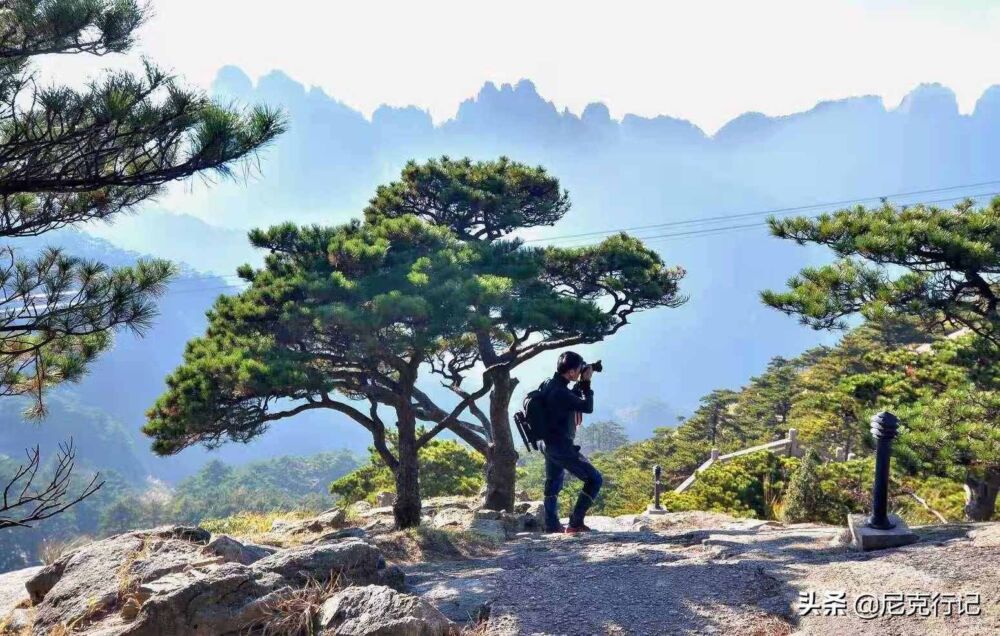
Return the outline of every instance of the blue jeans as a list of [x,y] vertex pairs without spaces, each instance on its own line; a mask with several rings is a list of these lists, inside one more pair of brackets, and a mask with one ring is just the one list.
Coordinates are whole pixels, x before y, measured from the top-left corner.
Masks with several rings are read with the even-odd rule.
[[603,482],[602,475],[579,450],[579,446],[567,445],[554,445],[546,444],[543,453],[545,457],[545,466],[544,505],[546,530],[557,530],[560,526],[558,510],[558,495],[563,485],[565,475],[567,471],[578,478],[583,482],[583,488],[572,511],[569,522],[571,527],[578,527],[584,525],[584,516],[596,498]]

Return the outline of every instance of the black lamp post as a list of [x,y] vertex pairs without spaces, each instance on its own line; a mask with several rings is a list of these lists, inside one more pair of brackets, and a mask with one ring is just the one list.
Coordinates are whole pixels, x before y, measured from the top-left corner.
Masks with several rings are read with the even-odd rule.
[[662,470],[661,466],[657,465],[653,468],[654,486],[654,507],[657,511],[662,509],[660,502],[661,489],[662,485],[661,480]]
[[871,421],[871,432],[876,442],[875,475],[872,494],[872,513],[867,522],[868,527],[881,530],[889,530],[896,526],[888,519],[888,492],[892,441],[898,434],[898,418],[890,412],[883,412],[874,416]]

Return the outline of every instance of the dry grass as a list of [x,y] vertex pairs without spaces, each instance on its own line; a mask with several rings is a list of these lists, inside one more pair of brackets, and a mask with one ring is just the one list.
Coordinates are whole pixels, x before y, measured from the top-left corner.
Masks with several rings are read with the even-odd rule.
[[138,561],[148,559],[152,553],[153,547],[150,541],[144,539],[140,549],[133,552],[120,567],[117,573],[118,585],[118,600],[122,617],[126,620],[133,620],[138,613],[146,599],[140,591],[140,581],[136,579],[132,570],[134,564]]
[[501,543],[482,534],[461,530],[434,529],[422,526],[401,531],[395,531],[375,536],[371,539],[389,561],[408,563],[449,560],[457,560],[490,556],[494,554]]
[[[0,618],[0,635],[7,636],[30,636],[35,617],[35,613],[37,610],[32,607],[30,599],[24,599],[12,608],[9,614]],[[24,627],[17,629],[12,625],[13,619],[13,610],[24,609],[28,610],[28,616]]]
[[325,583],[314,580],[309,581],[303,588],[290,590],[262,603],[262,615],[244,628],[249,632],[266,636],[312,636],[316,633],[316,620],[322,604],[342,588],[339,577]]
[[63,556],[81,547],[93,542],[93,538],[86,536],[82,536],[71,539],[62,540],[58,539],[44,540],[38,549],[38,557],[45,565],[49,565],[55,562]]
[[313,512],[299,511],[291,511],[289,512],[242,512],[229,517],[203,520],[199,525],[213,534],[224,534],[255,543],[268,543],[268,535],[274,521],[279,519],[298,520],[308,519],[317,515]]

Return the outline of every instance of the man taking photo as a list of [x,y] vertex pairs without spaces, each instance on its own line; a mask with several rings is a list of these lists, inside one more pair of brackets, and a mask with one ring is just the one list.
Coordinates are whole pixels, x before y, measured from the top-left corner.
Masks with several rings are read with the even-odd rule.
[[[582,414],[593,412],[593,391],[590,383],[595,368],[586,364],[580,355],[568,350],[559,356],[556,372],[544,387],[544,400],[549,423],[546,434],[543,438],[546,476],[544,490],[545,532],[574,533],[591,531],[584,523],[585,514],[593,503],[601,487],[603,479],[600,473],[580,451],[580,447],[574,444],[576,430],[582,419]],[[558,497],[567,471],[582,480],[583,486],[569,519],[569,525],[565,528],[561,525],[558,508]],[[575,381],[573,388],[568,385]]]

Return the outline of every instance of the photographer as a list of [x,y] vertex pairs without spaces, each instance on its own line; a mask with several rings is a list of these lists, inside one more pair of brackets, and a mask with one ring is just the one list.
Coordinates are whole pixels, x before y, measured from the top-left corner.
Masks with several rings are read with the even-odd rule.
[[[584,523],[584,517],[599,492],[603,479],[600,473],[580,451],[580,447],[573,444],[576,430],[582,420],[582,413],[593,413],[593,391],[591,387],[591,378],[595,370],[600,370],[600,362],[588,366],[579,354],[568,350],[559,357],[556,372],[544,388],[546,412],[549,419],[548,434],[543,438],[546,476],[544,490],[545,532],[564,532],[572,534],[591,530]],[[562,528],[558,511],[558,496],[563,484],[566,470],[579,478],[584,485],[571,514],[568,527]],[[576,382],[573,388],[569,387],[570,382]]]

